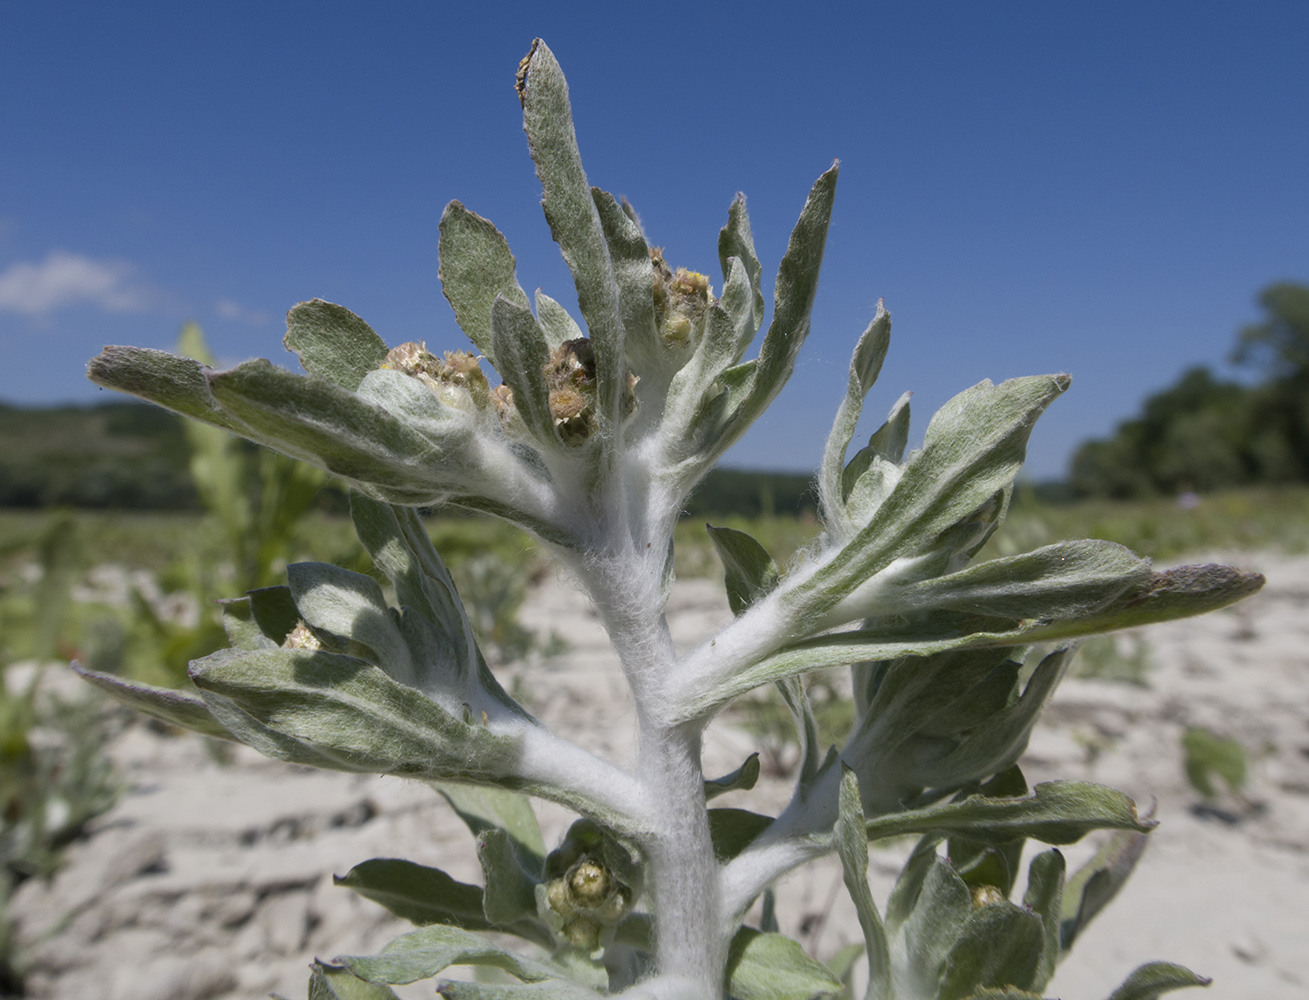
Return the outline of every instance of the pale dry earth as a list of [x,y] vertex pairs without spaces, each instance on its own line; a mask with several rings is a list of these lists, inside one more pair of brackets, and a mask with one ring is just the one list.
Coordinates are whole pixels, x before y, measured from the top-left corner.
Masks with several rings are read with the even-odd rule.
[[[1073,1000],[1102,1000],[1135,965],[1154,958],[1181,962],[1215,979],[1208,1000],[1309,998],[1309,559],[1255,553],[1223,559],[1267,573],[1266,590],[1236,609],[1148,630],[1148,688],[1076,678],[1064,682],[1047,709],[1023,762],[1030,781],[1076,776],[1122,787],[1144,804],[1155,799],[1161,824],[1132,881],[1079,942],[1046,994]],[[128,787],[118,806],[68,851],[66,866],[50,882],[25,882],[12,903],[32,964],[30,994],[58,1000],[246,1000],[274,992],[303,997],[309,960],[374,951],[409,927],[332,883],[331,877],[372,856],[398,856],[441,867],[463,881],[479,880],[471,837],[445,804],[427,787],[395,779],[311,772],[266,760],[242,748],[224,762],[204,740],[132,725],[111,746]],[[504,677],[549,725],[620,762],[633,752],[634,718],[615,662],[588,603],[565,581],[551,577],[534,592],[522,620],[531,627],[559,632],[571,646],[563,655],[505,670]],[[792,877],[779,889],[781,923],[823,958],[859,936],[852,908],[840,887],[839,867],[830,859]],[[1184,777],[1179,742],[1188,724],[1238,738],[1250,752],[1251,774],[1245,797],[1206,811]],[[677,583],[669,610],[675,639],[685,649],[730,617],[719,584],[694,580]],[[717,722],[706,738],[706,772],[729,772],[753,749],[751,736]],[[907,846],[873,848],[870,873],[874,894],[884,903]],[[787,780],[767,776],[754,791],[720,801],[768,812],[786,803]],[[560,837],[570,818],[555,806],[540,809],[548,843]],[[431,982],[400,988],[405,997],[431,996]],[[1068,847],[1070,867],[1090,853],[1091,844]]]

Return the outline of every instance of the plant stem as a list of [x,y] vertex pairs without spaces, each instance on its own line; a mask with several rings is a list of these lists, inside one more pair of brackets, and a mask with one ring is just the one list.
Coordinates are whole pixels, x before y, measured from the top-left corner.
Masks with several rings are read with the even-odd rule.
[[694,984],[699,995],[709,999],[721,996],[728,941],[718,919],[718,868],[710,838],[705,799],[699,725],[675,724],[668,720],[669,690],[676,658],[660,596],[663,548],[651,545],[648,557],[632,559],[630,553],[588,563],[584,579],[621,661],[633,694],[639,722],[638,778],[652,818],[650,829],[638,839],[647,855],[646,886],[657,916],[656,958],[659,972]]

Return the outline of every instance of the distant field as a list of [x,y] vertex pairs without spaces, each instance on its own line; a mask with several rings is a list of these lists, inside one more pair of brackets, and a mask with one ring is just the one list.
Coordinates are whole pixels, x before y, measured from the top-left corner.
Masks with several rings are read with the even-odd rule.
[[[1166,559],[1211,549],[1272,549],[1295,553],[1309,552],[1309,486],[1238,490],[1203,497],[1189,510],[1171,498],[1142,501],[1088,501],[1066,504],[1046,504],[1019,493],[1008,519],[987,548],[992,556],[1022,551],[1065,538],[1090,537],[1118,541],[1149,557]],[[163,573],[188,549],[188,539],[201,529],[203,515],[188,512],[72,511],[85,564],[116,563]],[[781,564],[816,536],[820,526],[813,517],[780,515],[748,518],[715,516],[685,519],[677,529],[677,573],[686,576],[713,575],[720,570],[703,526],[706,522],[733,527],[753,533]],[[484,550],[511,558],[537,550],[531,541],[514,529],[489,519],[433,517],[427,523],[440,552],[453,563]],[[304,558],[349,561],[357,548],[348,519],[316,513],[307,517],[300,531]],[[0,560],[31,560],[39,539],[55,516],[49,511],[0,508]]]

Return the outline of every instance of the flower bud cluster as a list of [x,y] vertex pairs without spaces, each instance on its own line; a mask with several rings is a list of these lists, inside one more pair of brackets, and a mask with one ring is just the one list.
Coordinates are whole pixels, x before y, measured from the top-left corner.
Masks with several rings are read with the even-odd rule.
[[651,248],[650,254],[653,271],[653,293],[656,323],[662,342],[668,347],[681,348],[691,345],[702,325],[705,313],[713,298],[707,275],[679,267],[675,273],[664,260],[661,248]]
[[640,874],[629,852],[593,821],[583,820],[574,824],[559,847],[548,856],[546,864],[546,880],[537,890],[539,913],[562,943],[590,953],[607,944],[620,921],[626,916],[639,893]]
[[444,403],[460,409],[468,409],[470,404],[480,410],[493,403],[493,394],[485,375],[480,368],[480,357],[468,351],[445,351],[443,361],[427,350],[425,343],[410,341],[390,350],[380,367],[401,371],[418,379],[435,391]]

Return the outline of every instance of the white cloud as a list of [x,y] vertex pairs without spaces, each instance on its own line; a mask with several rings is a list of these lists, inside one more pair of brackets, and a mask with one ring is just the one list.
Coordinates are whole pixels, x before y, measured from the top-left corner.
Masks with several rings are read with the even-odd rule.
[[247,309],[234,300],[225,298],[214,303],[214,311],[220,318],[255,326],[264,326],[270,321],[269,313],[259,310]]
[[41,263],[16,262],[0,274],[0,310],[38,316],[66,307],[91,303],[106,312],[135,312],[144,310],[149,302],[147,292],[132,281],[134,267],[120,260],[98,260],[82,255],[53,250]]

